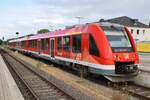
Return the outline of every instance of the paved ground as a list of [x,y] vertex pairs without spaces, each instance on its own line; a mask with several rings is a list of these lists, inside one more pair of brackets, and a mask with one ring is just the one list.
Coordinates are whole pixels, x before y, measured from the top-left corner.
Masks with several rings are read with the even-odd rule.
[[150,53],[139,53],[140,65],[140,69],[144,70],[145,71],[149,71],[150,73]]
[[24,100],[24,99],[14,80],[9,71],[7,68],[7,67],[4,62],[0,54],[0,100]]
[[150,65],[150,53],[139,53],[139,57],[140,59],[141,65]]
[[137,83],[137,84],[145,86],[150,87],[150,53],[141,53],[139,54],[140,62],[140,67],[139,67],[141,70],[140,74],[135,78],[135,83]]

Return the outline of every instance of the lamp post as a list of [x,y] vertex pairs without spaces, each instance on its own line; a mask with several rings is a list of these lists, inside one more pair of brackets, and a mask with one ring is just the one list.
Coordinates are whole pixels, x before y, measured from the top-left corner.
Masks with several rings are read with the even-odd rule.
[[19,32],[16,32],[17,38],[19,37]]
[[74,18],[78,19],[78,24],[80,25],[81,18],[82,19],[85,17],[78,16]]
[[[19,37],[19,32],[16,32],[17,38]],[[18,48],[19,46],[19,41],[17,44]]]

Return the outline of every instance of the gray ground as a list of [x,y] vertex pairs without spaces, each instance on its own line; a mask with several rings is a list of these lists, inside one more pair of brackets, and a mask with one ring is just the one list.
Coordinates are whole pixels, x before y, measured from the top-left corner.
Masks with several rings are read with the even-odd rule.
[[148,66],[146,67],[150,66],[150,53],[139,53],[140,62],[142,66]]
[[137,84],[145,86],[150,87],[150,53],[139,53],[140,64],[139,67],[141,69],[140,73],[135,79],[135,83],[137,83]]

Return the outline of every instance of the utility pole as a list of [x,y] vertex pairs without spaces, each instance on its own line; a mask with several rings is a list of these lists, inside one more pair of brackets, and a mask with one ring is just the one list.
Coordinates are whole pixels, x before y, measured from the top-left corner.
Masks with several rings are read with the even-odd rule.
[[78,19],[78,24],[80,25],[81,18],[82,19],[84,19],[84,17],[78,16],[74,18]]
[[[16,32],[17,38],[19,37],[19,32]],[[19,41],[17,44],[18,48],[19,46]]]

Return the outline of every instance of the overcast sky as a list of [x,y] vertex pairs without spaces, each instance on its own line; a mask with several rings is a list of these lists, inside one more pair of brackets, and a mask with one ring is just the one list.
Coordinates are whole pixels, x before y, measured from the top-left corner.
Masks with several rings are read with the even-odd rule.
[[53,29],[63,28],[65,26],[76,24],[78,23],[78,20],[74,17],[79,16],[81,16],[85,18],[81,20],[81,23],[92,22],[97,21],[102,18],[107,19],[122,16],[129,16],[129,17],[138,19],[142,22],[148,24],[150,21],[150,0],[0,0],[0,40],[4,35],[5,39],[16,37],[15,33],[16,31],[20,32],[20,36],[33,33],[36,33],[37,30],[41,28],[47,28],[51,30],[53,25]]

